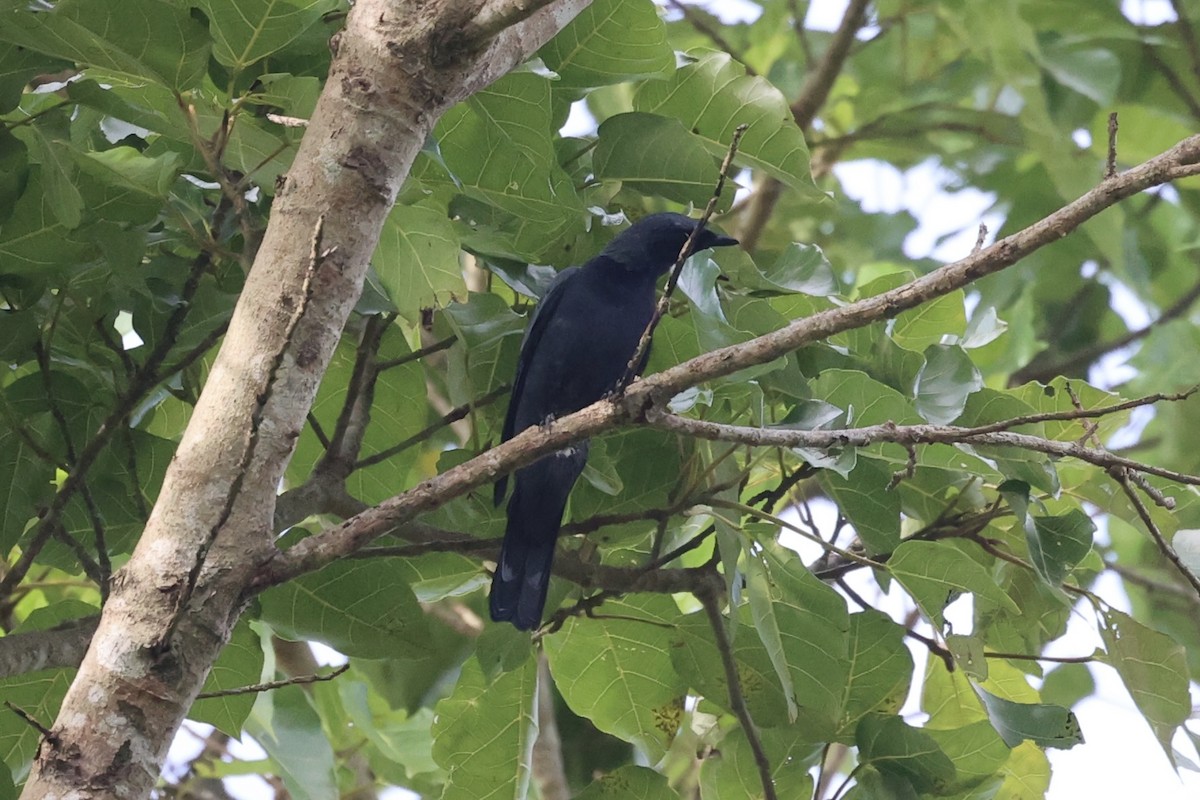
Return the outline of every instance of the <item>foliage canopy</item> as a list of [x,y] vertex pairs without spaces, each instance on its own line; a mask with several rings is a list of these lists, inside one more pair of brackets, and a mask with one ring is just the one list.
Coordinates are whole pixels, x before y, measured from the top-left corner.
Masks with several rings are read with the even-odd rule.
[[[1186,767],[1177,733],[1191,715],[1189,674],[1200,669],[1197,590],[1163,553],[1200,526],[1200,501],[1185,476],[1200,472],[1200,401],[1158,401],[1147,414],[1121,402],[1200,384],[1195,244],[1200,236],[1200,192],[1187,180],[1133,198],[987,279],[675,397],[672,412],[711,422],[804,431],[886,425],[992,426],[1045,441],[1096,446],[1137,417],[1122,452],[1161,471],[1147,477],[1010,443],[878,441],[834,448],[752,447],[637,426],[593,440],[589,467],[571,500],[563,561],[548,608],[567,608],[541,640],[553,689],[539,693],[538,647],[509,627],[483,623],[488,562],[504,522],[485,490],[453,498],[365,558],[345,559],[265,592],[250,606],[205,687],[213,693],[296,673],[278,640],[323,643],[350,657],[350,670],[329,682],[198,700],[189,717],[233,738],[249,733],[267,752],[258,762],[201,758],[173,785],[250,772],[277,776],[293,797],[331,798],[377,782],[445,798],[525,797],[539,721],[553,699],[568,782],[583,798],[761,797],[764,759],[781,798],[832,798],[846,774],[855,779],[845,797],[1042,797],[1051,779],[1045,750],[1083,741],[1070,707],[1094,691],[1087,666],[1039,658],[1081,613],[1104,644],[1082,660],[1119,674],[1170,760]],[[1106,172],[1110,111],[1118,114],[1117,167],[1130,167],[1176,144],[1200,123],[1200,53],[1189,22],[1134,24],[1112,0],[905,2],[852,3],[843,34],[806,28],[803,3],[762,0],[756,20],[728,25],[696,6],[658,8],[646,0],[596,0],[531,61],[443,115],[389,215],[364,292],[296,446],[276,518],[284,547],[474,456],[497,441],[526,312],[554,273],[597,252],[614,233],[611,216],[704,205],[735,126],[749,124],[736,161],[741,200],[724,200],[715,221],[749,246],[693,258],[655,338],[650,373],[906,283],[941,264],[904,248],[919,221],[911,210],[870,210],[845,194],[838,163],[863,160],[933,174],[943,193],[986,192],[996,240],[1041,219],[1095,186]],[[147,519],[231,314],[253,253],[330,65],[328,42],[346,11],[337,1],[62,0],[51,7],[0,3],[0,353],[0,621],[7,639],[95,616]],[[0,696],[49,726],[74,672],[69,665],[11,667]],[[16,796],[41,735],[15,714],[0,713],[0,797]],[[781,526],[827,547],[808,565],[779,543]],[[1127,615],[1090,589],[1102,575],[1115,575],[1133,607]],[[594,134],[558,134],[577,102],[599,122]],[[905,597],[893,616],[875,608],[892,585]],[[916,674],[906,634],[931,654]],[[921,717],[897,713],[915,685]],[[639,569],[665,553],[679,556],[648,576]],[[811,510],[834,505],[836,524]]]

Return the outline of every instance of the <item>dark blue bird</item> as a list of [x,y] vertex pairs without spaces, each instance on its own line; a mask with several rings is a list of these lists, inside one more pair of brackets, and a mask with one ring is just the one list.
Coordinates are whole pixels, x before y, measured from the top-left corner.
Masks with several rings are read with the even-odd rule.
[[[612,391],[623,376],[654,311],[657,279],[671,268],[698,221],[678,213],[660,213],[645,217],[617,236],[596,258],[559,274],[535,310],[522,345],[502,437],[504,441],[528,428],[586,407]],[[556,540],[569,493],[586,464],[588,445],[586,441],[549,455],[515,472],[515,487],[507,511],[507,526],[490,594],[490,612],[494,621],[509,621],[519,629],[529,630],[540,624],[547,593]],[[738,243],[732,238],[703,229],[694,242],[693,251]],[[495,504],[503,503],[507,480],[502,477],[495,485]]]

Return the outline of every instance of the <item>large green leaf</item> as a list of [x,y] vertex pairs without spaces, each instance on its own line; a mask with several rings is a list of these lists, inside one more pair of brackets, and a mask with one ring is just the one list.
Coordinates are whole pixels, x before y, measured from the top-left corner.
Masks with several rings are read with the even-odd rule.
[[576,800],[678,800],[678,796],[671,788],[666,777],[646,767],[631,765],[626,765],[593,781],[585,790],[576,796]]
[[931,735],[908,724],[898,716],[878,714],[867,714],[858,725],[855,738],[861,762],[873,766],[882,772],[896,774],[910,782],[918,792],[940,793],[951,785],[956,775],[955,766]]
[[216,59],[226,66],[242,69],[283,48],[303,34],[307,28],[320,22],[323,15],[338,6],[337,0],[197,0],[208,16]]
[[980,689],[980,693],[992,723],[1000,735],[1010,747],[1015,747],[1025,740],[1032,741],[1042,747],[1068,749],[1083,742],[1083,735],[1074,713],[1063,707],[1038,703],[1018,703],[997,696]]
[[618,180],[628,187],[645,194],[657,195],[686,204],[704,205],[711,195],[717,178],[717,171],[713,157],[690,136],[678,120],[649,113],[631,112],[610,117],[599,126],[597,146],[592,156],[596,177],[608,180]]
[[850,615],[850,638],[849,671],[843,694],[841,727],[843,734],[850,733],[861,718],[870,712],[897,713],[907,694],[912,677],[913,665],[912,655],[904,643],[904,629],[881,612],[872,610]]
[[735,128],[743,123],[749,126],[741,142],[736,163],[762,170],[796,190],[816,194],[810,172],[807,145],[782,94],[762,78],[746,76],[744,69],[727,54],[708,52],[677,71],[671,80],[645,82],[634,96],[634,109],[676,118],[713,156],[722,157],[727,151]]
[[574,712],[591,720],[599,729],[640,746],[655,762],[665,753],[681,722],[686,685],[676,673],[672,663],[671,628],[679,614],[670,598],[650,595],[635,595],[623,600],[604,603],[604,614],[593,618],[570,618],[560,632],[544,640],[556,686]]
[[[214,693],[247,687],[260,681],[264,657],[259,635],[251,627],[247,620],[243,619],[238,623],[228,644],[223,648],[206,680],[202,693]],[[242,727],[253,708],[256,696],[253,692],[197,700],[187,714],[189,718],[210,724],[232,737],[237,738],[241,736]]]
[[445,164],[467,195],[505,213],[498,236],[489,240],[493,254],[528,261],[570,264],[572,246],[584,215],[584,207],[568,176],[554,159],[549,80],[531,72],[514,72],[445,113],[434,132]]
[[292,685],[260,694],[246,723],[246,729],[270,756],[272,772],[280,776],[292,797],[304,800],[317,800],[337,796],[335,756],[331,745],[322,729],[321,721],[301,686]]
[[529,784],[531,752],[537,732],[536,714],[537,670],[536,659],[529,658],[521,668],[504,673],[491,683],[486,680],[477,662],[472,660],[465,663],[453,693],[438,703],[432,732],[434,740],[433,757],[449,773],[443,798],[447,800],[486,800],[490,798],[517,798],[525,796]]
[[538,52],[547,67],[558,73],[562,88],[593,87],[640,78],[667,77],[675,68],[675,55],[667,41],[665,29],[651,0],[595,0]]
[[935,626],[940,629],[943,624],[942,613],[946,605],[962,593],[971,592],[1015,613],[1018,607],[998,585],[988,570],[966,551],[966,547],[978,551],[978,546],[967,543],[944,541],[906,541],[899,546],[887,564],[889,573],[897,579]]
[[1170,637],[1143,625],[1122,612],[1109,608],[1103,612],[1101,633],[1107,652],[1107,661],[1116,669],[1138,708],[1146,718],[1168,758],[1174,761],[1174,753],[1171,742],[1175,732],[1191,714],[1188,668],[1183,648]]
[[261,598],[262,618],[283,636],[295,639],[316,639],[348,655],[366,658],[417,658],[427,645],[428,632],[426,618],[411,589],[403,582],[402,577],[385,559],[338,561],[319,571],[288,582],[264,593]]
[[189,89],[199,82],[207,66],[209,42],[204,27],[179,5],[159,0],[129,0],[114,4],[92,0],[66,0],[54,5],[52,11],[30,11],[26,4],[11,2],[0,13],[0,40],[75,62],[84,67],[95,67],[131,78],[151,80],[178,91]]
[[465,296],[466,290],[459,261],[460,247],[457,232],[443,210],[423,205],[398,205],[393,208],[386,221],[372,261],[381,283],[392,302],[410,323],[415,324],[419,321],[422,308],[433,307],[453,294]]

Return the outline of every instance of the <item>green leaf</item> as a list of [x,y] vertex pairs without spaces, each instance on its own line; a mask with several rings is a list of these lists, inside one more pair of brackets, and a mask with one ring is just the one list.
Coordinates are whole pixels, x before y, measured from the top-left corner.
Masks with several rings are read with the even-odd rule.
[[501,674],[495,681],[487,683],[476,660],[465,662],[452,695],[438,702],[432,731],[434,739],[433,758],[448,771],[444,800],[524,797],[529,784],[531,751],[537,732],[536,716],[537,670],[536,659],[529,658],[522,668]]
[[[732,731],[721,740],[719,748],[703,760],[700,775],[700,788],[702,800],[722,800],[726,798],[753,800],[765,800],[765,794],[754,754],[741,728]],[[771,768],[771,774],[777,800],[811,800],[813,792],[813,780],[808,771],[820,753],[820,746],[809,741],[799,725],[779,728],[763,728],[759,730],[759,737]]]
[[1184,649],[1171,637],[1147,627],[1122,612],[1109,608],[1103,611],[1101,633],[1107,652],[1107,660],[1117,671],[1138,708],[1142,712],[1169,759],[1174,760],[1171,742],[1175,731],[1191,714],[1188,668]]
[[1109,49],[1052,46],[1040,48],[1041,65],[1056,81],[1107,108],[1112,105],[1121,82],[1122,59]]
[[281,777],[291,796],[300,800],[320,800],[338,796],[334,753],[321,725],[321,721],[303,689],[294,685],[259,694],[245,728],[270,756],[275,766],[273,771]]
[[982,376],[963,348],[957,345],[933,344],[924,350],[925,362],[917,377],[915,402],[917,411],[932,424],[948,424],[960,416],[970,395],[983,387]]
[[669,76],[675,67],[675,55],[666,37],[666,31],[654,5],[648,0],[597,0],[588,6],[538,52],[546,66],[560,75],[560,82],[555,88],[589,88],[641,78],[661,78]]
[[839,292],[839,285],[831,264],[819,246],[794,241],[785,247],[771,265],[760,270],[744,270],[736,273],[733,279],[736,286],[772,291],[796,292],[812,296],[826,297]]
[[396,205],[384,225],[372,263],[389,298],[402,315],[414,326],[419,322],[422,308],[436,306],[438,300],[453,294],[467,295],[459,260],[460,246],[455,228],[442,210],[420,205],[410,206]]
[[197,0],[208,16],[214,46],[213,55],[224,65],[240,70],[283,48],[304,34],[307,29],[319,23],[323,15],[338,6],[337,0]]
[[53,10],[32,12],[23,4],[15,4],[0,14],[0,40],[134,79],[149,79],[173,90],[182,91],[194,87],[203,76],[208,60],[208,37],[203,25],[191,17],[185,8],[157,0],[124,0],[119,4],[81,0],[65,0],[54,5]]
[[1031,561],[1038,572],[1050,585],[1057,586],[1091,550],[1095,525],[1092,520],[1083,510],[1076,508],[1063,515],[1057,516],[1032,516],[1033,532],[1026,529]]
[[966,552],[966,548],[977,550],[978,546],[965,542],[935,541],[906,541],[899,546],[887,564],[889,573],[897,579],[939,631],[943,625],[943,609],[961,593],[971,592],[1013,612],[1019,611],[1017,606],[997,584],[987,569]]
[[666,777],[644,766],[627,765],[606,774],[589,784],[582,792],[575,796],[577,800],[664,800],[678,800],[678,796],[671,787]]
[[702,55],[694,62],[677,70],[671,80],[643,83],[634,96],[634,109],[676,118],[701,141],[711,155],[722,157],[726,154],[735,128],[742,123],[749,126],[741,142],[735,163],[762,170],[792,188],[816,196],[816,190],[811,178],[807,146],[783,95],[763,78],[746,76],[744,69],[727,54],[710,52]]
[[867,714],[858,725],[855,738],[861,763],[871,765],[882,772],[896,774],[906,779],[920,792],[941,793],[952,784],[956,776],[956,767],[930,734],[909,725],[900,717],[880,714]]
[[957,290],[900,313],[896,318],[891,335],[897,344],[905,348],[919,352],[942,342],[944,336],[949,335],[960,337],[965,333],[967,324],[963,291]]
[[678,120],[649,113],[631,112],[610,117],[599,126],[597,147],[592,155],[596,178],[621,181],[625,186],[644,194],[656,195],[685,204],[704,205],[711,196],[718,172],[712,156],[686,131]]
[[831,498],[851,523],[870,554],[890,553],[900,544],[901,500],[900,493],[889,487],[892,481],[892,473],[878,459],[860,458],[851,472],[843,477],[832,471],[822,472],[821,480]]
[[746,559],[746,591],[755,628],[767,652],[781,685],[786,702],[789,722],[795,723],[798,713],[794,687],[782,639],[779,623],[771,597],[770,580],[766,566],[758,555],[752,554]]
[[[49,728],[57,716],[61,703],[75,675],[76,669],[48,669],[11,677],[0,679],[0,697],[18,707]],[[40,733],[17,715],[6,708],[7,714],[0,714],[0,758],[16,776],[22,776],[26,771],[36,752],[42,737]]]
[[[1016,447],[998,447],[972,446],[972,449],[993,460],[1006,477],[1023,481],[1047,493],[1054,494],[1059,490],[1058,478],[1053,464],[1048,457]],[[1038,410],[1020,398],[1016,393],[999,391],[985,387],[969,396],[963,412],[957,420],[957,424],[968,427],[981,426],[1036,414]],[[1043,435],[1046,431],[1040,423],[1015,427],[1013,431],[1035,435]]]
[[897,713],[909,690],[913,669],[912,655],[904,643],[905,630],[881,612],[872,610],[849,615],[850,629],[849,675],[843,693],[843,714],[840,728],[843,733],[850,733],[861,718],[871,712]]
[[1044,748],[1068,749],[1083,742],[1083,735],[1074,713],[1064,707],[1038,703],[1019,703],[1004,699],[983,690],[978,690],[987,710],[992,724],[1008,746],[1014,748],[1026,739]]
[[0,507],[0,552],[7,553],[22,535],[28,523],[36,514],[38,509],[53,493],[54,466],[41,460],[26,441],[6,424],[0,431],[0,486],[4,487],[3,503]]
[[288,582],[264,593],[261,598],[262,619],[287,638],[319,640],[348,655],[365,658],[418,657],[426,643],[428,633],[426,617],[411,590],[388,560],[340,560],[319,571]]
[[513,72],[448,111],[439,122],[435,134],[444,162],[461,186],[463,193],[507,214],[501,223],[503,236],[489,239],[489,253],[518,260],[559,264],[574,263],[572,248],[585,214],[583,204],[570,179],[554,159],[549,80],[529,72]]
[[964,789],[975,787],[998,774],[1010,757],[1011,750],[988,720],[982,720],[960,728],[926,731],[953,763],[956,771],[955,788]]
[[687,685],[676,673],[672,663],[671,635],[678,613],[672,600],[663,596],[635,595],[605,603],[606,618],[570,618],[558,634],[547,637],[544,642],[555,684],[574,713],[589,718],[597,728],[641,747],[655,763],[665,753],[681,722]]
[[810,726],[835,726],[842,711],[842,692],[849,667],[849,615],[843,598],[827,585],[813,576],[795,553],[767,538],[759,543],[769,571],[769,585],[799,705],[805,715],[811,718]]
[[[259,636],[251,627],[247,619],[242,619],[235,627],[230,641],[221,651],[206,680],[202,693],[211,693],[246,687],[259,682],[262,674],[264,656]],[[196,700],[188,714],[189,718],[210,724],[232,737],[240,738],[243,725],[251,712],[257,695],[253,692],[235,695]]]

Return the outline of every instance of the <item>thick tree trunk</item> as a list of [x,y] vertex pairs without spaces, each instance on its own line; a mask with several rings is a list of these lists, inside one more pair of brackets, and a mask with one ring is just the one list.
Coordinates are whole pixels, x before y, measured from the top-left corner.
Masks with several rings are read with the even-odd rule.
[[586,5],[588,0],[560,0],[548,6],[470,0],[358,0],[339,39],[326,86],[293,165],[278,190],[269,225],[221,349],[134,555],[116,576],[95,636],[53,727],[53,739],[44,740],[21,798],[142,798],[153,788],[173,737],[242,610],[250,578],[273,558],[272,517],[276,489],[336,342],[358,294],[384,220],[415,157],[442,112],[525,59]]

